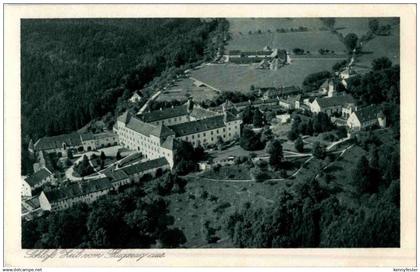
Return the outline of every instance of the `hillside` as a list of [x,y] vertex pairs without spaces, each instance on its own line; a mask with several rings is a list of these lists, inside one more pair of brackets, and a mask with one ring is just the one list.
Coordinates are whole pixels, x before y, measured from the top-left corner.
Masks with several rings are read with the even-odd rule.
[[21,21],[21,85],[22,143],[24,148],[30,138],[35,140],[45,135],[54,135],[75,130],[83,126],[93,119],[114,110],[118,99],[124,92],[128,95],[135,90],[141,89],[150,81],[164,71],[213,57],[219,45],[219,41],[226,21],[219,20],[181,19],[82,19],[39,20],[31,19]]

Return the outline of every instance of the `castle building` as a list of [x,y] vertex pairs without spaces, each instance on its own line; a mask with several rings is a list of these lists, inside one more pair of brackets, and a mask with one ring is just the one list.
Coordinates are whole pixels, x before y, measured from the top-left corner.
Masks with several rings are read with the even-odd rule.
[[148,159],[166,158],[171,168],[174,166],[174,154],[176,147],[180,140],[189,142],[196,146],[201,145],[204,147],[215,144],[220,140],[227,141],[240,137],[240,127],[242,120],[226,110],[221,113],[204,109],[190,101],[180,106],[159,110],[152,111],[138,116],[134,116],[127,112],[118,117],[114,130],[118,134],[120,144],[126,148],[140,152]]

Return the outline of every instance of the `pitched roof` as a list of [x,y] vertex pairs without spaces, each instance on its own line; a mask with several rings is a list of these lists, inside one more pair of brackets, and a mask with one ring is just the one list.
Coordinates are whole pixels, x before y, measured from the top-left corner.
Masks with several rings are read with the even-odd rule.
[[177,124],[169,127],[174,131],[175,131],[177,137],[193,134],[210,130],[225,127],[224,118],[222,115],[218,115],[220,116],[216,116],[200,120],[183,123]]
[[49,202],[56,202],[85,195],[104,190],[110,189],[112,187],[109,177],[103,178],[75,183],[71,184],[67,186],[49,191],[43,191]]
[[317,98],[316,97],[315,102],[316,100],[321,108],[326,108],[335,106],[339,106],[339,105],[343,106],[347,104],[354,104],[355,102],[354,98],[350,95],[344,95],[340,96],[337,96],[321,98]]
[[174,137],[167,137],[165,141],[162,143],[161,147],[169,150],[175,150],[179,143],[179,141]]
[[38,196],[35,196],[33,197],[26,200],[25,199],[25,203],[31,207],[32,209],[36,209],[40,208],[40,205]]
[[187,105],[185,103],[184,105],[178,106],[171,108],[167,108],[160,110],[156,110],[149,112],[144,113],[139,116],[139,118],[145,122],[153,122],[166,119],[187,115],[188,113]]
[[151,124],[146,123],[135,117],[131,117],[126,125],[128,129],[129,128],[133,130],[146,136],[149,136],[152,130],[154,130],[156,126]]
[[114,133],[110,132],[103,132],[101,133],[93,134],[94,139],[101,139],[111,137],[117,137],[118,135]]
[[218,113],[199,107],[194,107],[190,114],[190,116],[191,116],[197,119],[202,119],[212,117],[218,115]]
[[64,134],[55,136],[48,137],[44,137],[38,140],[34,145],[34,147],[36,151],[52,149],[59,148],[61,148],[63,143],[66,143],[67,146],[78,146],[82,144],[81,141],[80,134],[76,133],[72,133],[68,134]]
[[123,123],[127,124],[131,117],[131,114],[127,111],[125,112],[117,118],[117,121],[123,122]]
[[126,167],[119,169],[125,172],[129,176],[134,174],[141,173],[145,171],[165,166],[165,165],[169,165],[167,161],[164,157],[160,158],[143,162]]
[[128,177],[128,176],[123,170],[119,169],[114,171],[104,174],[111,179],[111,182],[119,181],[123,179],[127,179]]
[[367,121],[373,120],[378,118],[378,114],[381,113],[381,109],[378,106],[374,105],[370,105],[365,107],[364,107],[357,110],[355,113],[358,119],[361,123],[363,123]]
[[154,128],[150,133],[152,135],[159,137],[160,139],[164,139],[169,136],[174,135],[175,135],[175,132],[167,127],[160,124]]
[[81,141],[85,141],[94,140],[94,135],[91,133],[90,132],[81,134],[80,133]]
[[48,169],[44,168],[41,169],[25,179],[26,182],[32,187],[33,187],[42,183],[42,181],[51,176],[52,175],[53,175]]

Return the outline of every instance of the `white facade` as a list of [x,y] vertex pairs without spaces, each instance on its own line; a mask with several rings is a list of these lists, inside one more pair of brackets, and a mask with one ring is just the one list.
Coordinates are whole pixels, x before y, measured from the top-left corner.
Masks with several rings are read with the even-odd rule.
[[374,125],[378,124],[378,119],[376,118],[368,120],[367,120],[363,122],[360,121],[356,114],[356,112],[353,112],[350,116],[347,121],[347,126],[351,129],[356,131],[370,127]]
[[21,196],[24,197],[30,197],[32,196],[32,192],[31,187],[25,180],[23,177],[22,179]]

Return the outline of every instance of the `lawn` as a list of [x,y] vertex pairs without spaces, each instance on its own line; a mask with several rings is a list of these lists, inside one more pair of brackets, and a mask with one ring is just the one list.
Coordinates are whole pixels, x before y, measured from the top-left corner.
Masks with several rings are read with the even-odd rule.
[[287,139],[287,135],[288,133],[291,129],[291,122],[282,124],[279,122],[276,124],[272,124],[270,128],[272,129],[273,134],[277,136],[282,139]]
[[292,59],[292,63],[277,70],[266,70],[256,69],[252,66],[248,65],[222,64],[214,65],[207,65],[200,69],[192,71],[191,76],[213,87],[222,91],[237,91],[246,93],[250,91],[251,84],[257,87],[286,86],[302,86],[303,81],[308,74],[327,70],[331,70],[332,66],[340,60],[338,59],[321,58],[317,59],[304,59]]
[[200,177],[211,179],[216,179],[223,180],[227,179],[232,180],[247,180],[251,179],[249,172],[249,168],[248,168],[244,165],[225,165],[227,166],[223,166],[218,169],[212,169],[201,174]]
[[373,39],[369,41],[363,46],[363,50],[364,54],[359,57],[356,64],[360,66],[365,66],[370,67],[372,60],[381,57],[387,57],[395,64],[400,64],[400,44],[399,42],[400,38],[400,34],[399,25],[395,25],[392,27],[391,36],[377,36]]

